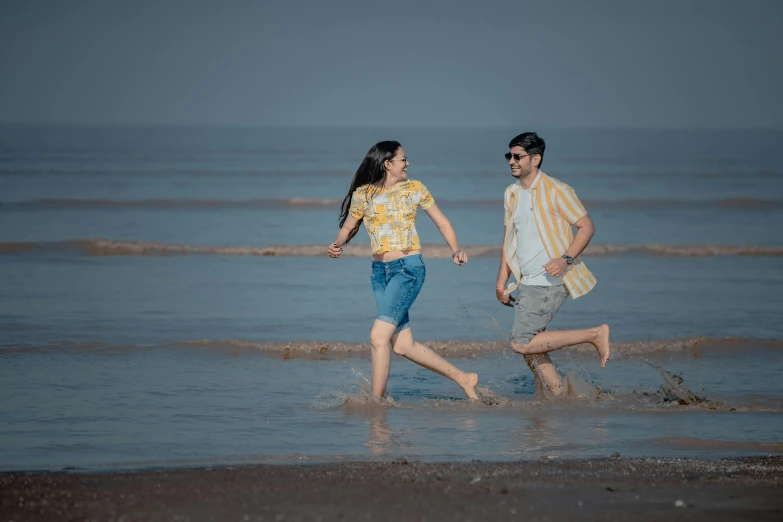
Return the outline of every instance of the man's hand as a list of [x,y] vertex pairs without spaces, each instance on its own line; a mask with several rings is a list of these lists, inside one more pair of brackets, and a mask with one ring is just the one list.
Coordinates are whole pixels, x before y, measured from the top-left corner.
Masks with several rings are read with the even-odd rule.
[[504,294],[504,288],[496,288],[496,297],[500,303],[506,306],[513,307],[511,303],[516,300],[508,294]]
[[327,253],[330,257],[334,258],[338,258],[342,252],[343,248],[341,247],[337,247],[335,243],[331,243],[327,249]]
[[559,257],[549,261],[546,265],[543,266],[548,274],[553,277],[562,277],[566,273],[568,265],[565,259]]

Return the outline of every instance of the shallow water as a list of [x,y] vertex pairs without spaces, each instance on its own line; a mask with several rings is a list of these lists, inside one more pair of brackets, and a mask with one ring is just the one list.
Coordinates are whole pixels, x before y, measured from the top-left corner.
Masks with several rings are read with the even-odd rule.
[[[459,368],[480,373],[483,403],[468,403],[454,383],[394,356],[387,405],[369,404],[365,391],[370,368],[366,342],[375,311],[367,258],[238,256],[223,248],[208,255],[177,255],[172,245],[219,247],[326,244],[335,234],[335,201],[342,197],[352,170],[375,139],[373,132],[335,131],[319,142],[320,133],[242,129],[47,129],[0,127],[0,469],[122,468],[226,462],[416,458],[424,460],[502,460],[624,455],[715,456],[783,453],[783,392],[778,377],[783,366],[783,256],[726,255],[705,245],[783,246],[779,229],[783,178],[774,149],[781,133],[751,133],[743,147],[753,153],[740,157],[720,146],[723,133],[615,133],[609,153],[591,133],[551,132],[545,170],[575,187],[598,227],[593,245],[682,245],[678,254],[659,247],[620,256],[613,251],[585,260],[600,282],[587,297],[568,301],[551,325],[557,330],[610,323],[617,353],[604,371],[588,348],[563,350],[552,355],[578,397],[543,401],[523,360],[504,347],[514,314],[494,300],[497,259],[478,256],[462,267],[426,253],[427,282],[411,313],[414,335],[440,348]],[[507,132],[400,131],[399,136],[412,159],[411,177],[425,181],[466,245],[491,245],[500,242],[500,197],[509,180],[501,159]],[[134,242],[159,241],[164,247],[157,252],[93,252],[68,242],[96,237]],[[418,230],[426,244],[440,241],[436,231],[424,215]],[[459,159],[435,153],[447,146],[465,151]],[[664,145],[671,151],[669,164],[661,165],[656,150]],[[701,244],[700,258],[682,252]],[[297,198],[315,198],[313,209]],[[355,244],[368,243],[362,231]],[[302,143],[320,144],[303,151]]]
[[[90,351],[75,349],[3,357],[3,469],[37,469],[125,467],[233,461],[322,459],[417,458],[428,460],[501,460],[547,456],[570,457],[608,456],[616,451],[625,456],[644,455],[709,457],[783,452],[783,394],[777,382],[780,349],[747,348],[727,351],[702,349],[697,353],[651,353],[645,356],[617,357],[602,372],[594,355],[555,354],[560,370],[574,372],[573,378],[587,380],[589,396],[540,402],[525,364],[514,353],[488,354],[476,358],[452,360],[460,367],[480,373],[484,404],[469,403],[455,384],[395,356],[388,392],[394,403],[380,406],[367,402],[368,357],[289,360],[255,351],[187,347]],[[701,398],[696,404],[681,405],[668,382],[646,359],[683,378],[683,385]],[[714,367],[736,367],[732,373],[714,371]]]

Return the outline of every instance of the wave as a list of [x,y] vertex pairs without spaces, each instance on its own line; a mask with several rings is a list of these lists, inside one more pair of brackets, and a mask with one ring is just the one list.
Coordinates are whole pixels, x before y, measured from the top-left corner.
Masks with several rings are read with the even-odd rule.
[[[783,349],[783,341],[774,339],[724,338],[694,337],[682,339],[666,339],[635,341],[619,341],[612,344],[613,354],[617,356],[633,356],[666,352],[685,352],[760,349]],[[246,340],[203,340],[181,341],[178,345],[188,347],[209,347],[223,349],[246,349],[296,358],[301,357],[334,355],[369,354],[370,347],[369,343],[357,343],[310,341],[286,342],[262,342]],[[436,340],[424,342],[428,347],[440,354],[448,357],[471,358],[482,355],[507,351],[509,347],[507,340]],[[592,356],[596,349],[588,343],[568,348],[577,352],[583,352]]]
[[[159,198],[132,200],[122,200],[78,198],[47,198],[15,202],[0,202],[0,209],[28,209],[35,210],[58,209],[104,209],[123,208],[172,210],[203,209],[255,209],[278,208],[338,208],[342,199],[293,197],[291,198],[231,200],[211,199],[171,199]],[[751,210],[767,210],[775,208],[783,208],[783,200],[771,200],[752,198],[729,198],[727,199],[701,200],[697,201],[670,199],[583,200],[583,204],[589,209],[610,209],[647,210],[677,208],[719,209],[724,208]],[[477,199],[475,200],[437,200],[440,206],[451,208],[502,206],[502,199]]]
[[56,209],[104,209],[123,208],[156,209],[255,209],[292,207],[293,208],[308,207],[332,207],[337,208],[343,200],[320,198],[289,198],[267,199],[231,200],[199,199],[154,199],[128,200],[93,199],[73,199],[45,198],[34,200],[15,202],[6,202],[0,203],[0,208],[13,209],[33,209],[37,210]]
[[[106,353],[167,348],[199,348],[223,351],[246,351],[291,358],[369,357],[370,345],[366,342],[360,343],[311,340],[307,341],[271,342],[237,339],[198,339],[156,344],[132,345],[108,345],[101,343],[83,343],[63,341],[39,345],[26,344],[20,345],[10,345],[0,348],[1,352],[55,352],[68,351]],[[666,353],[686,353],[690,354],[725,351],[774,350],[783,350],[783,340],[775,339],[729,338],[715,338],[701,336],[689,338],[628,341],[616,341],[612,343],[613,357],[634,357]],[[430,340],[422,342],[434,351],[450,358],[473,358],[509,351],[509,345],[507,340]],[[595,349],[590,343],[569,347],[569,351],[579,355],[595,356]]]
[[[271,169],[259,170],[251,158],[244,166],[227,170],[221,159],[206,159],[199,160],[192,157],[176,158],[166,158],[168,164],[160,166],[159,161],[154,158],[142,156],[131,156],[119,159],[89,158],[70,156],[41,157],[37,152],[29,160],[38,164],[45,163],[44,167],[23,167],[3,168],[3,162],[9,160],[0,154],[0,178],[31,177],[40,176],[50,178],[64,177],[73,178],[114,178],[118,179],[129,178],[133,179],[148,178],[174,178],[197,179],[224,178],[241,179],[308,177],[312,175],[312,171],[307,169]],[[343,170],[318,170],[318,178],[338,177],[351,180],[352,172]],[[199,161],[199,166],[178,165],[182,162]],[[136,166],[125,166],[130,161]]]
[[[648,387],[621,389],[614,385],[606,390],[586,380],[579,370],[570,369],[564,377],[568,394],[564,397],[551,397],[539,388],[531,403],[528,397],[522,401],[500,395],[483,386],[478,389],[482,405],[509,408],[537,408],[545,405],[548,411],[554,404],[561,407],[580,406],[610,407],[636,411],[700,410],[783,413],[783,402],[779,397],[755,394],[738,397],[706,397],[703,390],[695,393],[681,375],[670,372],[650,360],[668,360],[672,354],[679,353],[691,357],[714,356],[722,352],[731,357],[752,356],[762,350],[783,350],[783,341],[774,339],[720,338],[696,337],[683,339],[664,339],[613,343],[613,357],[616,361],[633,362],[649,365],[660,373],[662,383],[657,391]],[[268,342],[237,339],[200,339],[138,345],[114,345],[60,341],[46,344],[27,343],[0,347],[0,357],[35,354],[70,354],[108,357],[125,356],[130,352],[161,350],[202,350],[220,353],[231,358],[238,355],[270,357],[284,361],[340,361],[359,359],[369,364],[370,344],[329,341]],[[453,340],[449,341],[422,341],[425,345],[449,359],[478,359],[484,357],[497,357],[502,361],[511,353],[508,341]],[[339,400],[317,405],[317,409],[348,408],[355,411],[369,405],[362,387],[367,378],[362,377],[358,395],[346,395],[342,392],[336,393]],[[424,401],[420,406],[400,405],[389,400],[386,406],[431,408],[474,407],[468,402],[455,402],[438,398]],[[568,358],[595,361],[595,349],[591,344],[569,347]]]
[[591,200],[582,200],[586,208],[617,209],[645,209],[690,208],[706,209],[711,208],[731,208],[753,210],[758,210],[774,208],[783,208],[783,200],[771,200],[746,197],[748,198],[732,198],[705,200],[652,199]]
[[[274,245],[254,247],[248,246],[207,246],[141,241],[122,241],[97,238],[62,241],[40,242],[12,242],[0,243],[0,255],[62,252],[93,257],[116,256],[172,256],[192,254],[203,255],[238,256],[319,257],[325,257],[325,245]],[[693,258],[723,256],[783,257],[783,246],[742,245],[621,245],[599,244],[588,246],[584,254],[589,257],[607,257],[632,254],[667,257]],[[499,257],[500,245],[463,245],[462,249],[474,258]],[[445,244],[423,244],[422,248],[428,258],[451,258],[451,249]],[[369,257],[371,253],[369,244],[351,244],[345,250],[342,257]]]

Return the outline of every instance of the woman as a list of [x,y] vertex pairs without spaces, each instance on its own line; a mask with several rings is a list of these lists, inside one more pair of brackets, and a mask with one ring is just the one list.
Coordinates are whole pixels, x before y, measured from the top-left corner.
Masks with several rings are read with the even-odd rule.
[[413,340],[408,318],[408,311],[415,300],[424,282],[426,272],[415,227],[416,207],[421,207],[434,222],[452,250],[454,263],[461,265],[468,261],[468,255],[459,249],[456,235],[449,221],[438,208],[426,187],[420,182],[407,179],[408,161],[400,144],[395,141],[383,141],[372,147],[357,170],[341,207],[339,233],[328,249],[328,255],[333,258],[339,257],[345,244],[355,235],[363,220],[370,237],[373,255],[372,272],[372,285],[378,307],[378,314],[370,333],[372,364],[372,394],[378,397],[384,396],[388,379],[392,351],[422,366],[451,379],[460,385],[469,399],[476,399],[477,374],[462,372],[428,348]]

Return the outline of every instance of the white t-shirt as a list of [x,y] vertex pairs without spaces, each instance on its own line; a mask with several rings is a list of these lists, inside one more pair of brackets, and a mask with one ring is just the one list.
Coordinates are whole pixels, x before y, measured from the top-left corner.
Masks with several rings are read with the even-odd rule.
[[532,208],[532,196],[530,190],[521,188],[519,195],[513,220],[517,235],[517,253],[522,276],[521,284],[536,286],[552,286],[565,284],[562,279],[550,276],[543,267],[550,259],[540,236],[535,220]]

